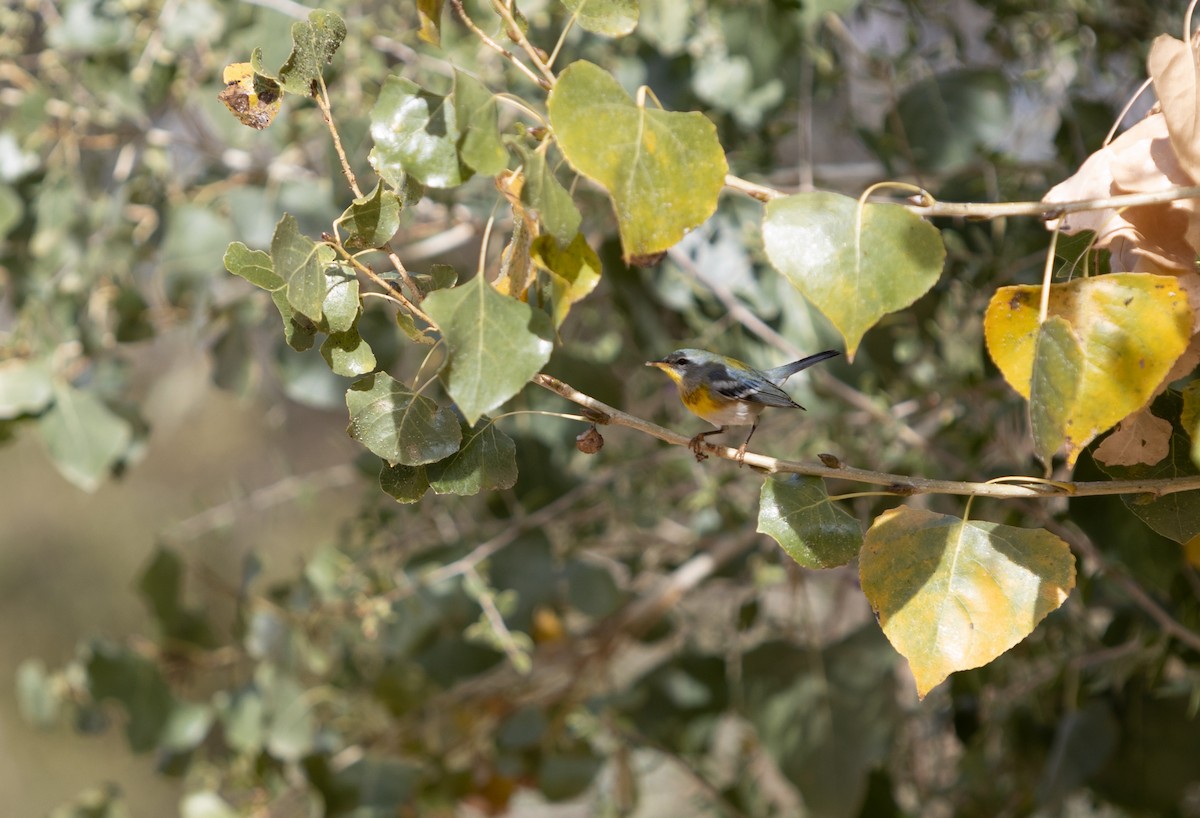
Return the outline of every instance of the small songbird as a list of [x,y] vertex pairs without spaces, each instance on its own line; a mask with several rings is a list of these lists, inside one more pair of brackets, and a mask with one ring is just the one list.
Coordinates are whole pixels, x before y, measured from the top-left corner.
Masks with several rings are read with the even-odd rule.
[[687,409],[719,428],[699,433],[691,439],[689,445],[699,461],[707,457],[700,449],[705,437],[723,432],[732,426],[751,426],[750,433],[738,449],[738,463],[743,462],[747,446],[757,426],[760,413],[766,406],[802,409],[781,387],[788,377],[815,364],[840,354],[834,350],[827,350],[763,372],[741,361],[722,355],[698,349],[679,349],[660,360],[648,361],[646,365],[661,369],[675,382],[681,400]]

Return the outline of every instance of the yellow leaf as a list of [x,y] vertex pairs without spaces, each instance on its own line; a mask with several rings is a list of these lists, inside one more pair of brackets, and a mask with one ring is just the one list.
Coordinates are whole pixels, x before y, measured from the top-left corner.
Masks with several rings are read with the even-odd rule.
[[[1050,286],[1049,315],[1065,318],[1080,346],[1083,358],[1074,407],[1061,423],[1071,431],[1067,437],[1068,463],[1073,465],[1080,451],[1098,435],[1147,404],[1190,341],[1193,317],[1185,292],[1175,277],[1132,273],[1117,273]],[[1007,381],[1022,396],[1029,400],[1039,326],[1040,285],[1028,285],[999,288],[989,305],[985,319],[985,335],[989,353]]]
[[241,123],[260,131],[269,126],[280,109],[282,104],[283,90],[274,79],[255,73],[250,62],[226,65],[223,72],[223,80],[227,86],[217,96]]
[[1200,535],[1197,535],[1184,544],[1184,550],[1185,558],[1189,564],[1200,569]]
[[986,665],[1025,638],[1047,614],[1062,605],[1075,583],[1075,561],[1066,543],[1047,531],[1017,528],[988,522],[966,522],[956,517],[902,507],[881,514],[867,533],[860,556],[860,584],[891,644],[908,660],[921,698],[953,672]]

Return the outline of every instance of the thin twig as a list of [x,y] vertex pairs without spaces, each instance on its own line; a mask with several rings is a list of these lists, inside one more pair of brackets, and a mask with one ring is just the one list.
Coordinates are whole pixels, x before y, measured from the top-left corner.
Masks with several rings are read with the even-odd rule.
[[389,297],[416,317],[429,324],[431,328],[437,329],[438,324],[375,271],[360,261],[344,247],[336,236],[332,236],[329,245],[350,264],[357,270],[369,278],[386,292]]
[[512,53],[479,28],[467,13],[461,0],[451,0],[452,5],[462,22],[486,45],[507,60],[516,68],[533,82],[547,90],[552,89],[552,83],[542,79]]
[[[988,483],[942,480],[888,473],[846,466],[829,467],[821,464],[782,460],[746,451],[743,463],[769,474],[798,474],[853,481],[882,486],[897,496],[924,494],[942,494],[1010,499],[1017,498],[1143,494],[1158,496],[1200,489],[1200,477],[1117,481],[1038,483],[1039,478],[1029,477],[1030,483]],[[540,374],[533,378],[534,383],[594,412],[600,422],[634,429],[673,445],[690,446],[692,439],[611,407],[548,375]],[[703,442],[702,446],[707,453],[733,461],[742,461],[738,449]]]
[[343,173],[356,198],[362,198],[363,194],[358,184],[342,145],[339,134],[333,119],[326,85],[322,75],[318,74],[319,92],[313,96],[329,129],[335,150],[340,161]]
[[530,43],[508,4],[503,0],[492,0],[492,6],[504,21],[509,37],[516,41],[548,83],[547,89],[552,88],[556,82],[556,77],[551,69],[542,56],[542,52]]
[[1095,566],[1099,572],[1113,579],[1120,584],[1136,605],[1155,621],[1164,632],[1195,650],[1200,651],[1200,634],[1184,626],[1156,601],[1150,595],[1137,581],[1122,568],[1111,565],[1086,534],[1073,525],[1064,525],[1045,513],[1040,521],[1047,530],[1066,541],[1071,547]]

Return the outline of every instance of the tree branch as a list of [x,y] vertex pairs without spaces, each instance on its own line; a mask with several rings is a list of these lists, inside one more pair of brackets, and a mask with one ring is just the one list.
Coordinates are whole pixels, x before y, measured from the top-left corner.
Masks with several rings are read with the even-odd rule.
[[[1176,479],[1044,483],[1033,477],[1016,476],[1008,482],[971,482],[942,480],[874,471],[842,465],[831,458],[835,465],[783,460],[747,451],[743,463],[770,474],[797,474],[845,480],[883,486],[885,491],[901,496],[924,494],[942,494],[996,498],[1001,499],[1139,494],[1149,494],[1157,497],[1180,492],[1200,489],[1200,476]],[[622,426],[636,430],[673,445],[690,446],[690,438],[609,406],[548,375],[540,374],[533,378],[534,383],[592,412],[601,424]],[[738,450],[705,442],[701,446],[705,451],[720,458],[738,461]]]

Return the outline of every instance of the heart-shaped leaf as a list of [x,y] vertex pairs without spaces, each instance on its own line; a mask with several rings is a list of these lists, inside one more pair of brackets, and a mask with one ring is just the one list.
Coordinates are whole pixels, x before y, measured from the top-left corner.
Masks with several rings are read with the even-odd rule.
[[444,374],[447,389],[469,424],[474,425],[484,413],[494,409],[517,393],[548,360],[552,349],[553,330],[545,313],[533,309],[528,304],[500,294],[478,275],[471,281],[460,286],[431,293],[422,306],[439,326],[449,349],[450,360]]
[[1075,583],[1075,562],[1067,544],[1047,531],[1017,528],[988,522],[966,522],[956,517],[902,507],[880,515],[867,533],[860,555],[860,584],[890,642],[909,662],[921,698],[953,672],[986,665],[1025,638],[1047,614],[1062,605]]
[[379,175],[393,184],[409,175],[430,187],[445,188],[454,187],[469,179],[473,172],[460,159],[458,145],[461,136],[453,98],[432,94],[406,78],[389,75],[384,83],[372,112],[370,131],[375,144],[369,158]]
[[[1193,318],[1185,292],[1175,277],[1135,273],[1115,273],[1050,286],[1048,314],[1061,317],[1070,328],[1083,356],[1071,412],[1053,421],[1064,431],[1069,464],[1073,464],[1080,451],[1095,437],[1147,403],[1189,343]],[[1010,385],[1025,398],[1030,399],[1036,349],[1039,337],[1040,285],[1001,287],[991,299],[985,318],[984,329],[989,353]]]
[[549,301],[556,328],[561,326],[572,306],[592,292],[599,282],[602,267],[597,254],[587,243],[582,234],[576,234],[574,240],[563,249],[552,236],[543,235],[534,240],[530,251],[533,262],[549,273],[550,283],[545,301]]
[[455,70],[454,104],[456,109],[456,120],[461,131],[460,155],[463,161],[477,172],[487,176],[494,176],[507,167],[508,156],[498,130],[497,104],[494,95],[482,82],[466,73]]
[[348,233],[345,243],[350,250],[357,250],[380,247],[390,240],[399,228],[401,205],[397,195],[384,187],[383,182],[379,181],[372,193],[354,200],[338,220]]
[[472,429],[464,429],[462,445],[458,451],[445,460],[427,467],[430,485],[437,494],[473,495],[483,491],[512,488],[517,479],[516,448],[514,442],[489,419],[484,418]]
[[458,419],[447,409],[439,407],[435,401],[415,393],[386,374],[376,372],[353,384],[346,394],[346,401],[350,416],[348,434],[365,445],[369,450],[390,463],[417,466],[444,459],[458,450],[462,438]]
[[883,316],[909,306],[934,285],[940,276],[946,254],[938,230],[902,206],[890,204],[864,204],[861,208],[855,199],[828,192],[813,192],[775,199],[767,204],[761,230],[768,259],[816,307],[831,320],[845,338],[848,356],[852,359],[864,333]]
[[650,256],[667,250],[714,212],[728,167],[713,124],[699,112],[681,113],[649,108],[631,98],[607,71],[587,61],[577,61],[562,72],[548,100],[551,124],[560,148],[572,166],[607,190],[613,202],[626,259]]
[[761,491],[757,530],[773,538],[793,560],[804,567],[820,569],[844,565],[856,556],[863,541],[862,530],[858,520],[831,501],[820,478],[791,475],[776,475],[765,479]]

